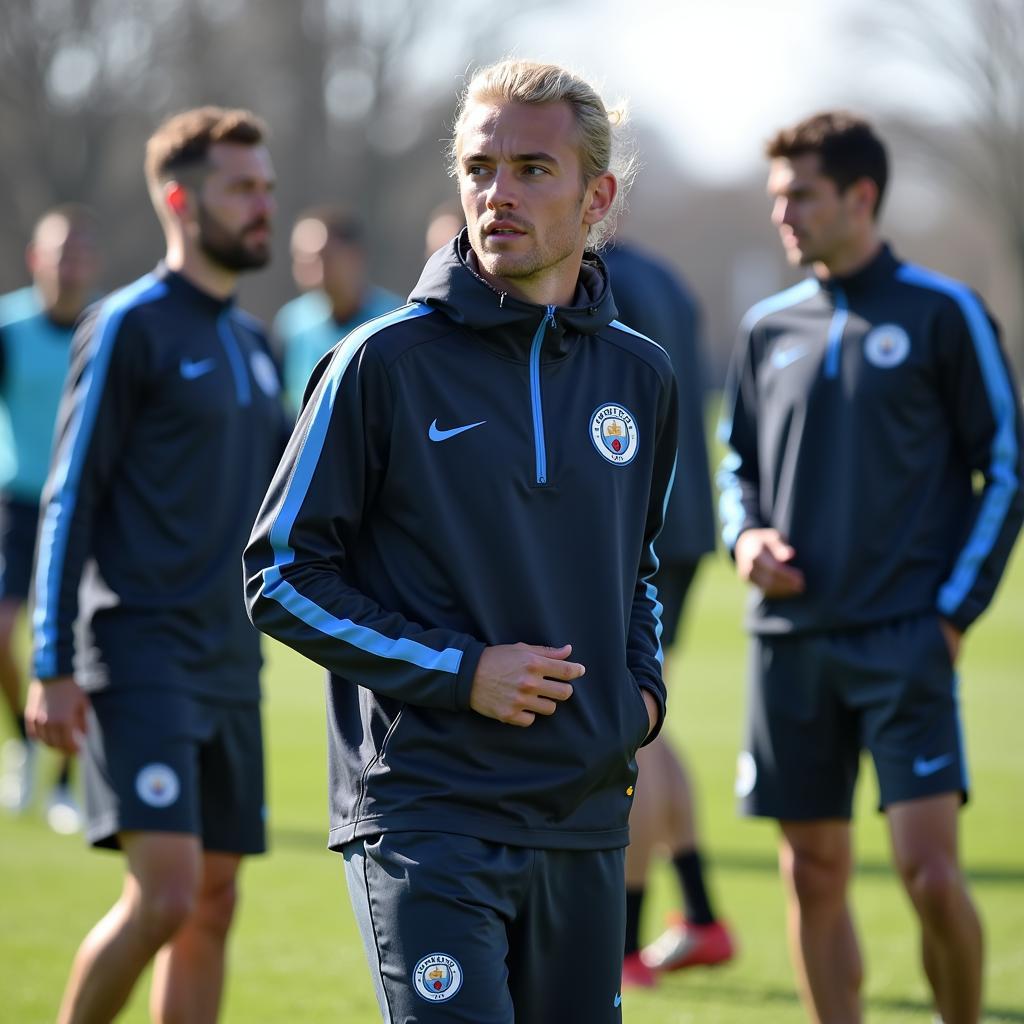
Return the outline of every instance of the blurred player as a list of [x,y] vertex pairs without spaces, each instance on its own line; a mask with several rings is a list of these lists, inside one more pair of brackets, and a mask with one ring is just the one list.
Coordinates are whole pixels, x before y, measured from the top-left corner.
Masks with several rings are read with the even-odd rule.
[[400,297],[373,284],[368,280],[363,226],[352,211],[336,206],[324,206],[305,211],[297,220],[291,235],[292,275],[302,294],[282,307],[274,320],[273,337],[281,353],[286,394],[294,412],[301,408],[302,397],[311,372],[323,355],[359,325],[401,305]]
[[146,149],[146,182],[167,241],[166,258],[154,271],[94,306],[76,333],[49,477],[35,575],[34,666],[27,711],[29,733],[62,751],[82,750],[88,840],[96,846],[121,849],[126,864],[122,896],[79,946],[59,1014],[63,1023],[111,1021],[126,1002],[142,970],[155,957],[150,1003],[153,1021],[213,1022],[217,1016],[241,857],[265,849],[259,685],[260,647],[238,595],[238,566],[247,530],[281,452],[285,430],[279,381],[261,326],[234,307],[238,275],[264,266],[269,258],[274,178],[262,123],[247,111],[204,106],[170,118],[151,136]]
[[[727,962],[734,954],[734,943],[727,926],[716,917],[707,887],[697,831],[692,781],[664,733],[638,752],[639,783],[630,816],[630,843],[626,855],[626,935],[623,969],[623,985],[649,987],[655,983],[655,972]],[[675,648],[686,602],[702,556],[715,550],[715,529],[704,425],[704,377],[700,351],[697,302],[670,268],[629,244],[617,240],[605,254],[620,322],[658,341],[670,353],[680,393],[679,441],[675,481],[658,544],[659,568],[654,581],[663,607],[661,642],[667,659]],[[659,847],[667,851],[684,897],[685,913],[671,915],[668,928],[650,945],[640,950],[640,924],[650,856]],[[697,692],[703,681],[684,682],[690,692]]]
[[451,157],[468,227],[430,258],[408,305],[359,328],[320,363],[291,443],[258,518],[245,560],[251,615],[260,627],[328,669],[331,846],[344,854],[349,889],[385,1021],[612,1024],[621,1020],[620,980],[624,921],[624,858],[637,748],[659,730],[665,712],[656,596],[648,584],[677,446],[675,385],[668,356],[650,341],[617,326],[605,268],[585,247],[600,240],[621,196],[613,113],[587,82],[556,66],[509,60],[475,73],[457,117]]
[[886,150],[868,123],[849,114],[829,112],[779,132],[767,147],[772,217],[790,262],[813,270],[802,283],[753,307],[744,320],[727,391],[722,434],[731,451],[721,471],[724,534],[741,578],[754,586],[748,624],[753,634],[747,748],[740,758],[736,787],[746,813],[779,819],[791,949],[804,1001],[812,1020],[837,1024],[860,1021],[862,964],[847,895],[852,868],[851,809],[860,755],[865,747],[874,760],[894,861],[918,918],[924,968],[943,1024],[973,1024],[979,1019],[982,987],[982,933],[958,857],[958,811],[969,794],[955,671],[963,635],[992,599],[1024,515],[1020,395],[987,309],[967,286],[897,258],[880,235],[877,218],[888,176]]
[[[25,256],[33,285],[0,298],[0,398],[7,420],[0,434],[0,462],[4,478],[0,498],[0,687],[14,718],[18,736],[3,746],[0,803],[12,810],[24,811],[33,799],[36,748],[27,740],[22,701],[22,670],[14,652],[14,634],[29,596],[33,552],[35,548],[41,490],[46,478],[60,394],[68,369],[70,346],[75,323],[93,294],[100,267],[96,217],[83,206],[68,204],[51,209],[38,220]],[[48,799],[47,819],[57,832],[74,832],[79,826],[79,811],[70,786],[71,756],[63,757],[56,784]]]

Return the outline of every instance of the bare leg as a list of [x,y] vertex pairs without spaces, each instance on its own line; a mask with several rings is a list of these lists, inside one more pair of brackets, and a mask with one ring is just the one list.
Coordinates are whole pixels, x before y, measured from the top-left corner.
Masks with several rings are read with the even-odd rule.
[[202,879],[194,911],[175,934],[172,941],[161,949],[155,962],[150,1001],[151,1018],[156,1024],[213,1024],[217,1019],[223,987],[227,939],[237,901],[236,880],[241,858],[235,855],[207,852],[203,857]]
[[135,833],[124,833],[119,837],[127,860],[127,871],[120,899],[84,939],[76,955],[58,1017],[59,1024],[105,1024],[113,1019],[125,1004],[139,976],[160,947],[173,935],[194,908],[201,867],[199,838],[175,833]]
[[894,860],[920,922],[923,965],[934,995],[936,1007],[945,1024],[977,1024],[981,1011],[983,952],[982,928],[959,864],[958,831],[959,794],[944,795],[890,805],[887,809]]
[[0,600],[0,688],[16,728],[20,730],[19,719],[23,712],[22,693],[22,673],[14,656],[13,645],[13,633],[23,606],[22,601],[8,598]]
[[816,1024],[855,1024],[861,1020],[860,989],[863,978],[863,967],[847,896],[852,864],[851,835],[849,822],[828,820],[811,822],[781,822],[780,869],[786,886],[788,910],[787,918],[790,949],[802,997],[809,1015]]

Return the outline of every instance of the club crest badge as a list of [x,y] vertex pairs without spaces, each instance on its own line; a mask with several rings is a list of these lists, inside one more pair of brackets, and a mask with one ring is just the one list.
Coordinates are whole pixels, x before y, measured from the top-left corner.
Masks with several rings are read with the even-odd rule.
[[737,798],[746,798],[753,792],[757,778],[757,768],[756,763],[751,753],[743,750],[738,756],[737,761],[734,791]]
[[591,418],[590,427],[591,439],[597,452],[608,462],[618,465],[628,464],[635,458],[638,448],[638,433],[635,419],[627,409],[615,403],[610,403],[597,408]]
[[884,369],[895,367],[904,361],[909,353],[911,345],[910,338],[905,329],[895,324],[882,324],[871,330],[864,339],[864,357],[874,366]]
[[259,386],[267,396],[273,398],[279,393],[280,389],[278,374],[273,362],[265,352],[257,350],[253,353],[250,359],[250,366],[254,377]]
[[148,805],[157,808],[165,808],[177,801],[180,791],[180,784],[177,774],[170,766],[160,763],[151,763],[140,770],[136,778],[135,789],[140,799]]
[[462,985],[463,973],[460,965],[455,959],[445,953],[433,953],[418,960],[413,972],[413,984],[418,995],[430,1002],[444,1002],[454,997]]

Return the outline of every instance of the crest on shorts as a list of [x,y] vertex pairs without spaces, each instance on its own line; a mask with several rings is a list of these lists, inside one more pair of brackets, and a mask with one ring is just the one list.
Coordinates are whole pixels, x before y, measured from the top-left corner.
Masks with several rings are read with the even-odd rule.
[[618,465],[625,465],[632,461],[638,451],[638,433],[635,419],[629,411],[622,406],[615,403],[609,403],[599,407],[592,415],[590,425],[591,439],[597,452],[608,462]]
[[747,797],[753,792],[757,778],[757,768],[755,760],[750,752],[743,751],[738,754],[734,790],[736,797],[742,799]]
[[874,366],[885,369],[895,367],[904,361],[909,353],[911,345],[910,338],[905,329],[898,325],[889,323],[877,326],[868,333],[864,341],[864,357]]
[[418,960],[413,972],[413,982],[416,993],[429,1002],[443,1002],[454,997],[459,990],[463,980],[463,974],[460,964],[452,957],[443,953],[433,953]]
[[140,770],[136,778],[135,786],[138,796],[144,803],[156,808],[168,807],[176,801],[180,793],[180,784],[177,774],[170,766],[160,763],[151,763]]

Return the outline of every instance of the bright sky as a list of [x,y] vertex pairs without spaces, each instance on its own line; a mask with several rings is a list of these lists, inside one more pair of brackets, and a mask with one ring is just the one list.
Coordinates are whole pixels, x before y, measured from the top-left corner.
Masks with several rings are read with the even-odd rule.
[[578,9],[547,8],[534,17],[512,20],[500,33],[506,52],[571,64],[604,82],[606,97],[627,96],[636,120],[664,125],[664,133],[692,176],[714,181],[740,177],[762,165],[761,146],[777,127],[830,105],[842,104],[869,114],[891,107],[938,113],[949,110],[949,97],[925,75],[888,55],[882,47],[856,31],[855,20],[884,10],[887,0],[588,0],[583,17]]

